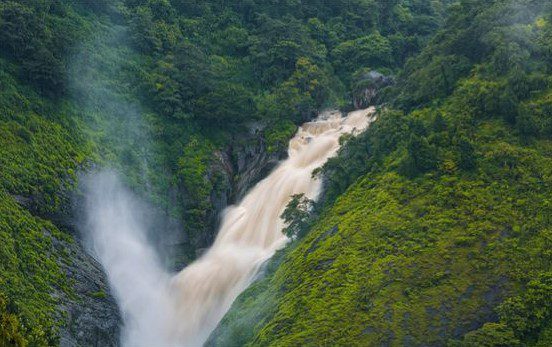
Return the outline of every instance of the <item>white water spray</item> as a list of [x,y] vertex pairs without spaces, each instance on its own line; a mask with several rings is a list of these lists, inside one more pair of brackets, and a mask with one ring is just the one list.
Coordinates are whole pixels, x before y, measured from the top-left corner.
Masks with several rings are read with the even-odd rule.
[[357,134],[369,125],[374,108],[351,112],[346,118],[337,113],[323,115],[316,120],[303,125],[289,144],[288,157],[268,176],[254,187],[238,205],[230,207],[225,211],[219,232],[213,246],[199,259],[171,278],[161,267],[145,235],[145,229],[140,218],[140,209],[111,174],[101,174],[89,180],[88,203],[87,207],[91,239],[96,253],[106,270],[125,320],[123,343],[129,346],[201,346],[230,307],[235,298],[250,284],[262,264],[287,242],[286,236],[282,233],[283,221],[279,218],[292,195],[303,193],[309,198],[315,200],[321,191],[321,180],[312,177],[313,170],[321,166],[338,151],[340,136],[347,133]]
[[106,171],[93,174],[84,179],[87,219],[86,240],[90,249],[102,264],[106,272],[122,315],[124,323],[121,339],[125,346],[150,346],[167,345],[172,343],[163,337],[168,336],[167,329],[170,325],[168,314],[172,308],[171,298],[167,290],[170,278],[163,268],[153,248],[147,238],[148,221],[143,217],[146,206],[142,205],[130,191],[124,187],[114,172]]

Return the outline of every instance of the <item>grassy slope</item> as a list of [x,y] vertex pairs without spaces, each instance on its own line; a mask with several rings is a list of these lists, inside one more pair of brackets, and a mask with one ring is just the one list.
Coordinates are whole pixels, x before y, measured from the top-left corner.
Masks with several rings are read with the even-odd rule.
[[[511,178],[498,176],[485,170],[473,176],[447,175],[409,180],[392,173],[368,175],[353,185],[319,221],[307,239],[289,255],[289,259],[276,274],[273,281],[275,286],[287,289],[279,300],[277,312],[254,340],[254,344],[298,345],[311,344],[367,345],[396,344],[443,344],[448,339],[478,328],[485,322],[496,319],[495,306],[511,293],[518,292],[520,284],[550,268],[550,228],[550,207],[549,203],[552,142],[547,141],[528,149],[512,146],[508,148],[524,159],[523,169]],[[481,148],[481,155],[488,157],[482,165],[496,166],[493,147],[507,144],[499,142]],[[339,232],[329,237],[323,236],[330,226],[337,226]]]

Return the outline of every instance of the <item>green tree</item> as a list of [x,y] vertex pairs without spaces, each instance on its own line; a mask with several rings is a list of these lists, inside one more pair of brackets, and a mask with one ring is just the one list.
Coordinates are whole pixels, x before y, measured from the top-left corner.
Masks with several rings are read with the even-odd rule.
[[406,156],[402,161],[398,171],[407,176],[413,177],[421,173],[427,172],[435,168],[437,161],[436,151],[434,147],[430,145],[426,137],[412,134],[406,144]]
[[22,347],[27,346],[28,342],[24,337],[18,317],[14,313],[9,312],[6,299],[0,292],[0,346],[11,346]]
[[475,150],[473,146],[470,141],[465,138],[461,138],[458,142],[458,150],[460,155],[459,162],[459,167],[465,170],[469,170],[473,169],[476,165],[475,154]]
[[251,119],[256,113],[253,99],[253,95],[250,90],[246,89],[243,85],[224,82],[216,84],[213,90],[200,97],[197,101],[194,107],[194,112],[200,121],[213,122],[219,126],[231,127],[242,124],[244,120]]
[[457,342],[451,343],[451,346],[466,347],[511,347],[520,346],[520,342],[509,327],[500,323],[485,323],[480,329],[467,333],[461,342]]
[[497,308],[501,321],[508,325],[514,332],[516,336],[521,339],[526,339],[536,335],[547,325],[552,317],[552,303],[550,299],[552,296],[552,273],[542,273],[528,283],[526,289],[521,295],[509,298]]
[[287,226],[282,230],[288,237],[294,240],[303,237],[307,232],[313,218],[312,211],[314,202],[306,197],[302,194],[295,194],[291,199],[281,216]]
[[352,40],[344,42],[340,44],[332,50],[331,55],[333,59],[333,65],[343,75],[352,73],[362,67],[368,67],[373,69],[386,66],[391,66],[393,62],[391,46],[388,39],[383,36],[378,32]]

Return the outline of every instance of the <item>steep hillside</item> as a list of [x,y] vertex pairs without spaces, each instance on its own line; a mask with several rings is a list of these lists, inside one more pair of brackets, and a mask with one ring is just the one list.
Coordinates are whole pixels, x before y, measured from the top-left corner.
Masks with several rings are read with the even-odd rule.
[[228,346],[239,344],[267,346],[312,345],[377,346],[381,345],[546,346],[552,344],[552,272],[551,243],[552,149],[551,58],[552,31],[550,5],[544,1],[466,1],[452,5],[444,26],[418,56],[408,61],[396,87],[387,90],[387,106],[380,109],[378,119],[362,137],[348,141],[340,156],[327,164],[323,171],[327,178],[325,198],[312,217],[307,235],[294,241],[269,264],[264,276],[243,293],[210,339],[211,345]]

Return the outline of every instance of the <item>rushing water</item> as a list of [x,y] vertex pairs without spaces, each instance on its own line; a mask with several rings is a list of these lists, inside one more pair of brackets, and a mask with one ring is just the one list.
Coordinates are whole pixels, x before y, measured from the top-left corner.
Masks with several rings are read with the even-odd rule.
[[225,211],[219,232],[213,245],[203,256],[174,276],[168,275],[161,267],[154,251],[147,241],[144,223],[140,211],[132,196],[117,180],[115,175],[108,173],[96,174],[88,180],[87,188],[88,233],[92,249],[104,266],[122,312],[125,324],[122,342],[129,346],[201,346],[237,297],[251,282],[262,264],[287,242],[286,236],[282,233],[283,221],[279,218],[293,194],[304,193],[309,199],[317,199],[321,189],[321,180],[312,177],[313,170],[321,166],[338,150],[340,136],[347,133],[358,133],[369,125],[374,108],[351,112],[344,118],[338,113],[323,114],[316,120],[304,124],[290,141],[288,151],[289,157],[280,163],[277,168],[251,190],[238,205],[232,206]]

